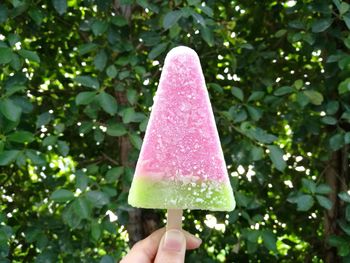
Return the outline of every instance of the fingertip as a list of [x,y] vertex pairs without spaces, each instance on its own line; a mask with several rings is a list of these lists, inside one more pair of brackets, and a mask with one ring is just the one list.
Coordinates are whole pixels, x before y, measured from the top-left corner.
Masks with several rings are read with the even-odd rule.
[[199,247],[201,245],[202,241],[201,239],[190,233],[186,231],[182,231],[185,233],[186,241],[186,248],[189,249],[195,249]]

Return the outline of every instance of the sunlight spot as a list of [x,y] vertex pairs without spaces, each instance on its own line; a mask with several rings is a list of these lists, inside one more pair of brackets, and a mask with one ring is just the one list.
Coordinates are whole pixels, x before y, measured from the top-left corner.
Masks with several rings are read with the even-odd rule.
[[233,75],[233,80],[236,81],[240,81],[241,80],[240,77],[236,76],[238,75],[236,74]]
[[296,5],[297,1],[293,0],[290,0],[288,1],[284,4],[288,7],[292,7]]
[[285,182],[284,180],[284,184],[290,188],[293,188],[293,185],[291,181],[290,180],[286,180]]
[[218,75],[217,73],[216,78],[220,80],[225,80],[225,77],[223,75],[219,74]]
[[110,222],[114,222],[118,220],[118,216],[111,211],[112,210],[107,210],[106,215],[110,216],[109,217]]
[[151,80],[147,79],[143,82],[143,85],[147,85],[145,86],[149,85],[150,81]]
[[298,166],[294,168],[296,169],[294,170],[301,172],[305,171],[306,170],[304,166]]
[[238,177],[239,176],[238,172],[234,171],[236,172],[232,172],[231,175],[233,177]]
[[241,165],[239,165],[237,169],[238,173],[241,174],[241,175],[245,173],[245,170],[243,166]]

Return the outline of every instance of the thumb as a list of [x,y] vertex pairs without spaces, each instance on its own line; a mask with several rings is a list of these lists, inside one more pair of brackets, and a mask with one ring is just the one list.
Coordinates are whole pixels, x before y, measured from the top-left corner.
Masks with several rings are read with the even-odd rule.
[[181,230],[171,229],[166,231],[161,240],[156,257],[154,263],[182,263],[184,262],[186,247],[186,240],[184,235]]

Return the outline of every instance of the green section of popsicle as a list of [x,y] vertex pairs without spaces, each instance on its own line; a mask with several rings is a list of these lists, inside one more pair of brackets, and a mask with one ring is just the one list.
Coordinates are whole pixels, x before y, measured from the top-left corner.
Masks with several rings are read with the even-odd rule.
[[180,181],[153,180],[149,177],[142,176],[138,176],[134,178],[128,200],[129,204],[135,207],[148,208],[171,209],[196,209],[216,211],[232,211],[235,207],[236,204],[232,192],[231,186],[227,183],[223,182],[221,183],[208,181],[194,182],[189,182],[185,183]]

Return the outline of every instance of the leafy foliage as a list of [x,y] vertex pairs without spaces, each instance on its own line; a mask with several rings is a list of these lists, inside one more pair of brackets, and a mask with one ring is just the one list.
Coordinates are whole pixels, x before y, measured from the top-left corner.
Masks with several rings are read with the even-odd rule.
[[[165,53],[174,46],[187,45],[195,49],[201,60],[237,202],[237,209],[229,214],[186,211],[184,229],[200,235],[204,242],[201,248],[186,255],[189,262],[277,262],[321,262],[330,246],[337,248],[337,254],[347,263],[350,257],[350,202],[348,177],[341,181],[341,190],[328,182],[325,175],[334,152],[342,153],[343,162],[348,169],[350,134],[350,5],[345,1],[204,1],[148,1],[54,0],[50,1],[6,0],[0,3],[0,228],[0,262],[112,262],[121,258],[128,250],[127,227],[129,207],[126,199],[148,118]],[[323,216],[335,207],[339,207],[338,233],[330,236],[326,233]],[[119,147],[122,140],[129,142],[131,147],[125,157]],[[122,162],[123,158],[128,160],[128,165]]]

